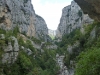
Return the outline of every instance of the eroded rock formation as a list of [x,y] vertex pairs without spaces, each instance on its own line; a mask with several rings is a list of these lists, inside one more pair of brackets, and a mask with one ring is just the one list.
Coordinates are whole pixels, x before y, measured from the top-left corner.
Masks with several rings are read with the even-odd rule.
[[84,12],[85,13],[89,14],[90,17],[98,21],[100,21],[100,0],[74,0],[77,2]]
[[39,38],[39,36],[42,36],[43,38],[47,38],[46,37],[48,33],[48,29],[46,24],[43,18],[37,15],[36,14],[33,7],[31,3],[31,0],[0,0],[0,28],[7,30],[10,30],[17,26],[19,27],[21,33],[26,34],[26,35],[31,37],[32,36],[37,37],[35,38]]
[[83,12],[76,2],[74,1],[72,1],[71,5],[68,6],[63,8],[62,12],[62,16],[60,20],[60,23],[57,30],[56,36],[57,38],[61,38],[64,34],[68,34],[74,30],[75,29],[82,27],[82,25],[87,24],[89,24],[93,22],[94,21],[90,18],[88,18],[90,17],[86,14],[87,15],[83,14]]

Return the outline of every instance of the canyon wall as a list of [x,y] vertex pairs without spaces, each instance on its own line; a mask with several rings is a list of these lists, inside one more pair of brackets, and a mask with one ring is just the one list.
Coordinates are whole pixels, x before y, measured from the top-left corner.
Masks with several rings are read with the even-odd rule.
[[33,7],[31,3],[31,0],[0,0],[0,28],[7,30],[11,30],[15,28],[14,27],[18,26],[20,30],[20,31],[22,34],[26,34],[27,36],[32,37],[32,36],[38,38],[40,37],[38,36],[42,36],[44,39],[48,34],[48,29],[46,24],[43,18],[37,15],[36,14]]
[[74,30],[78,28],[81,28],[83,26],[81,25],[88,24],[89,24],[93,22],[93,21],[87,14],[83,14],[83,12],[79,6],[75,1],[72,1],[71,5],[64,7],[62,11],[62,14],[59,25],[57,29],[56,37],[59,38],[61,38],[64,34],[68,34]]

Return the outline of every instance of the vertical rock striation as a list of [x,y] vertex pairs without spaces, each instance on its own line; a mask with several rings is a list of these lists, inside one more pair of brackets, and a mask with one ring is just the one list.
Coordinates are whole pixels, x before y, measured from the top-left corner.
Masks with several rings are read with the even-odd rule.
[[35,14],[35,12],[31,3],[31,0],[0,0],[0,28],[7,30],[10,30],[17,26],[19,27],[21,33],[26,34],[26,35],[31,37],[33,36],[37,38],[39,38],[39,36],[43,35],[42,37],[44,38],[48,33],[48,29],[46,24],[44,20],[39,16]]
[[[20,48],[19,50],[19,48],[20,46],[18,42],[19,41],[19,37],[22,35],[20,34],[24,34],[26,36],[30,37],[34,37],[43,41],[48,42],[46,41],[50,40],[49,36],[48,35],[48,30],[45,20],[41,17],[36,14],[33,7],[31,3],[31,0],[0,0],[0,29],[6,30],[6,32],[10,30],[11,30],[12,33],[13,31],[17,26],[19,29],[20,33],[18,32],[20,35],[19,34],[17,38],[16,36],[16,38],[12,35],[7,34],[10,36],[6,38],[8,38],[12,39],[10,40],[12,41],[8,40],[6,41],[10,41],[6,44],[8,45],[3,47],[6,47],[2,49],[5,51],[2,53],[2,62],[5,63],[14,63],[16,60],[19,53]],[[29,56],[30,55],[32,54],[31,50],[27,48],[27,50],[26,50]],[[6,35],[5,35],[2,32],[2,35],[0,34],[2,37],[3,35],[6,37]],[[0,36],[0,39],[4,38],[4,37],[1,38]],[[5,39],[3,39],[4,41],[5,44]]]
[[63,8],[62,12],[62,16],[60,20],[60,23],[57,30],[56,36],[57,38],[61,38],[64,34],[68,34],[74,30],[75,29],[83,27],[82,26],[82,25],[91,23],[94,21],[90,18],[88,18],[90,17],[86,14],[87,15],[83,14],[83,12],[76,2],[72,1],[71,5],[68,6]]

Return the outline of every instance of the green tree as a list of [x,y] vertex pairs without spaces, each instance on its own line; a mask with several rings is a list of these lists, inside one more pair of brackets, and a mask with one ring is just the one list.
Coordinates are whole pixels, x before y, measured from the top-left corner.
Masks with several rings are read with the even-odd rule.
[[76,67],[75,75],[100,75],[100,49],[98,49],[94,48],[96,49],[85,51],[87,52],[83,52],[79,55],[78,59],[79,57],[79,60]]

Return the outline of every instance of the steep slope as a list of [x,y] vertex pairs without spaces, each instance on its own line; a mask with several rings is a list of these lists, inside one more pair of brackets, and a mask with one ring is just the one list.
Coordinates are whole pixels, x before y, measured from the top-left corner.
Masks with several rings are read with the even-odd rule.
[[100,0],[74,0],[77,2],[84,12],[85,13],[89,14],[89,16],[97,21],[100,21]]
[[55,75],[58,71],[59,67],[56,64],[56,60],[55,62],[56,56],[56,52],[57,46],[51,42],[50,42],[51,40],[48,34],[48,29],[44,19],[41,17],[35,14],[35,12],[31,3],[31,0],[0,0],[0,61],[0,75]]
[[[65,73],[66,75],[66,69],[64,69],[65,66],[67,69],[67,71],[68,75],[81,75],[79,74],[84,75],[84,74],[87,75],[98,75],[100,74],[99,69],[100,63],[96,63],[99,62],[100,62],[99,58],[100,59],[99,55],[100,51],[99,47],[100,49],[100,33],[99,35],[100,29],[100,23],[92,23],[94,24],[84,25],[83,29],[84,27],[84,33],[81,32],[81,29],[76,29],[69,34],[65,34],[62,38],[62,41],[58,43],[57,42],[58,47],[57,52],[60,56],[57,57],[59,57],[58,60],[59,62],[57,63],[62,64],[59,66],[64,65],[62,66],[63,68],[60,68],[60,72],[59,75],[63,75]],[[63,60],[63,61],[61,60],[62,58]],[[91,71],[92,70],[94,71]]]
[[83,14],[83,13],[79,6],[74,1],[68,6],[63,9],[63,11],[59,26],[58,26],[56,39],[61,39],[60,42],[56,41],[54,42],[58,45],[55,45],[53,41],[52,43],[51,40],[48,35],[48,29],[44,19],[36,14],[31,4],[31,0],[16,0],[18,1],[12,0],[0,0],[0,61],[0,75],[75,75],[99,75],[100,73],[100,49],[99,51],[100,45],[100,23],[98,22],[93,22],[93,20],[87,15]]
[[93,21],[94,20],[90,19],[88,15],[83,14],[83,12],[76,2],[72,1],[71,5],[68,6],[63,8],[62,12],[62,16],[60,20],[60,23],[57,29],[56,37],[59,38],[61,38],[64,34],[68,34],[74,30],[75,29],[80,28],[83,26],[81,25],[92,23]]
[[[68,7],[63,8],[62,12],[62,16],[60,22],[60,23],[57,30],[56,39],[54,39],[58,41],[54,42],[58,45],[57,54],[58,52],[57,59],[58,66],[59,64],[60,66],[59,74],[57,75],[74,75],[76,63],[75,64],[76,60],[76,57],[83,51],[84,51],[86,46],[83,45],[86,44],[88,40],[86,42],[86,39],[91,39],[89,38],[90,36],[92,40],[92,38],[94,39],[96,35],[95,33],[95,29],[94,25],[90,25],[93,23],[93,19],[91,19],[88,15],[83,13],[83,12],[76,2],[72,1],[71,5],[67,6]],[[60,42],[59,40],[60,38]]]
[[42,36],[44,39],[48,34],[48,29],[46,24],[43,18],[42,18],[35,14],[35,12],[31,3],[31,0],[16,0],[18,1],[12,0],[1,0],[0,3],[0,28],[7,30],[11,30],[15,27],[18,26],[19,28],[21,33],[25,34],[30,37],[35,36],[33,37],[39,38],[39,36]]
[[[100,67],[100,63],[97,62],[100,62],[100,57],[99,55],[100,51],[99,47],[100,49],[100,22],[98,22],[99,20],[99,12],[97,16],[97,11],[95,10],[94,10],[93,6],[90,5],[91,3],[92,1],[95,6],[96,3],[92,0],[75,0],[81,2],[80,5],[82,7],[83,7],[84,13],[86,9],[87,13],[91,12],[90,13],[89,15],[93,17],[96,21],[96,22],[91,19],[88,15],[83,14],[83,12],[77,4],[73,1],[70,6],[65,7],[63,10],[63,11],[59,26],[58,27],[56,39],[57,40],[61,39],[59,43],[59,41],[54,42],[58,45],[57,53],[60,55],[57,55],[57,61],[58,65],[60,65],[59,75],[65,75],[63,74],[72,75],[99,75],[100,73],[99,71]],[[79,11],[81,10],[80,15],[82,16],[79,16]],[[87,5],[85,7],[85,1]],[[70,12],[68,15],[69,10]],[[98,1],[97,1],[98,3],[100,2]],[[95,11],[96,13],[94,13]],[[89,7],[88,5],[89,4]],[[78,18],[80,19],[77,19]]]

